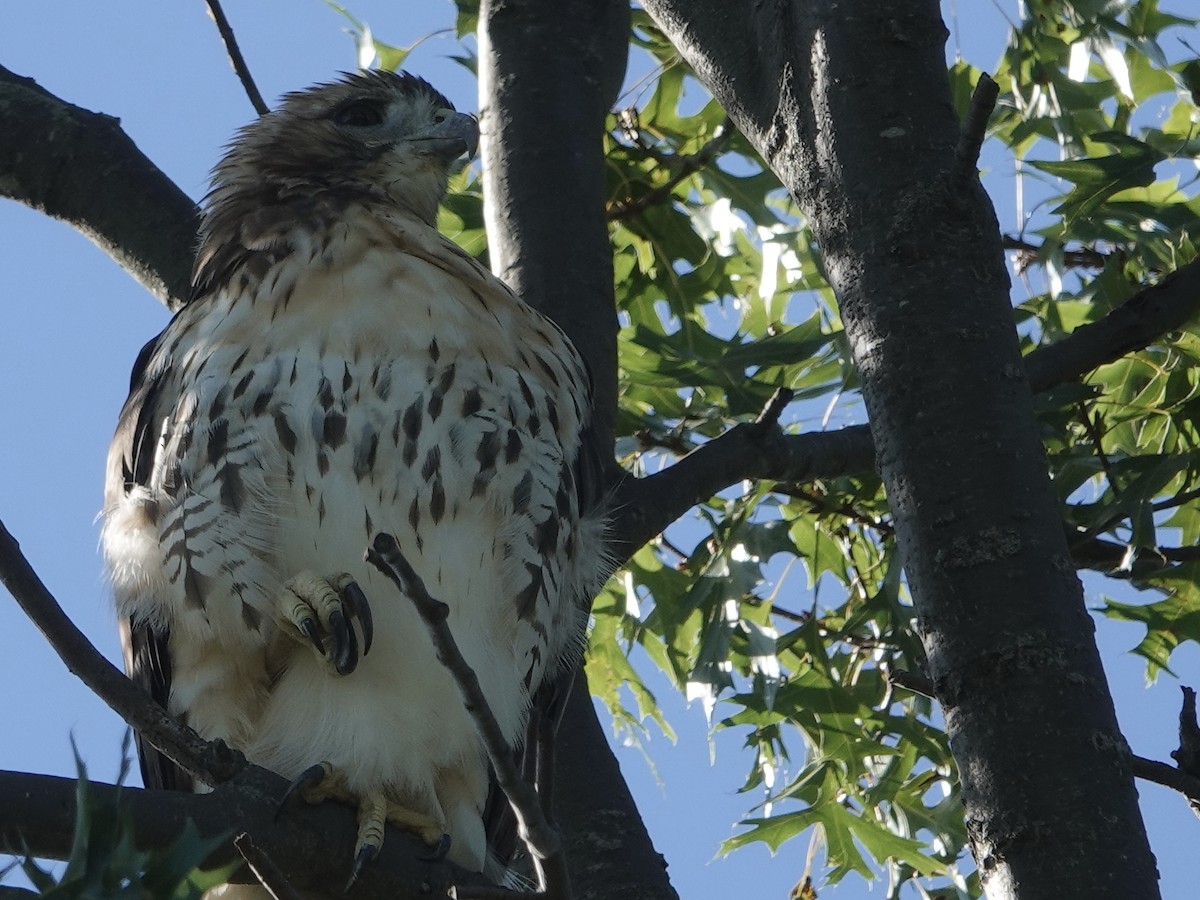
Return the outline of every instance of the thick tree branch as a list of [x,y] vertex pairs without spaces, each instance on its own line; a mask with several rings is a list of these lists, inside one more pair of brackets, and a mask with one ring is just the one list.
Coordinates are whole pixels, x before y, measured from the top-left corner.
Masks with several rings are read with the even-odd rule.
[[[712,0],[643,0],[643,6],[796,199],[819,242],[858,372],[924,645],[962,781],[968,834],[985,893],[1049,898],[1081,893],[1157,897],[1157,879],[1122,741],[1078,581],[1074,576],[1030,398],[1029,380],[1044,388],[1065,372],[1086,372],[1078,360],[1048,359],[1052,373],[1033,371],[1027,381],[1014,331],[998,223],[978,178],[961,179],[963,152],[946,82],[943,25],[935,0],[846,0],[835,5],[794,0],[747,6]],[[1089,815],[1087,835],[1060,827]],[[1051,848],[1037,837],[1052,832],[1064,838]]]
[[[298,890],[318,890],[329,896],[341,896],[354,850],[356,830],[353,810],[335,802],[295,809],[275,821],[276,805],[286,783],[281,778],[256,767],[248,767],[234,779],[205,794],[155,791],[91,782],[88,788],[105,804],[121,803],[129,811],[135,845],[143,851],[164,850],[176,840],[190,819],[204,838],[225,837],[225,841],[205,863],[212,868],[241,858],[234,845],[232,827],[251,834],[258,852],[273,861],[284,880]],[[76,812],[76,780],[67,778],[0,771],[0,844],[44,858],[66,859],[70,851]],[[355,884],[354,898],[388,900],[445,897],[452,884],[483,884],[481,875],[468,873],[444,861],[434,864],[420,859],[428,850],[409,834],[389,828],[384,848]],[[241,880],[252,880],[250,873],[243,872]]]
[[981,73],[971,99],[967,120],[963,123],[953,160],[953,178],[961,188],[965,188],[977,177],[979,156],[986,134],[988,122],[995,107],[999,92],[999,88],[995,81],[986,73]]
[[81,109],[58,98],[35,83],[0,67],[0,194],[72,225],[106,252],[163,303],[176,310],[188,296],[191,262],[198,220],[196,205],[138,150],[115,118]]
[[855,426],[837,431],[787,435],[777,427],[757,428],[754,423],[743,423],[702,446],[659,473],[640,479],[629,477],[620,482],[613,493],[613,515],[614,555],[624,560],[697,503],[742,480],[751,479],[802,482],[851,474],[870,474],[874,469],[874,447],[867,426]]
[[628,51],[630,12],[628,3],[617,0],[483,0],[479,18],[481,152],[489,252],[493,270],[531,304],[554,319],[575,341],[594,376],[596,445],[606,463],[610,460],[616,407],[616,325],[613,295],[612,256],[604,207],[607,189],[602,143],[606,117],[620,90]]

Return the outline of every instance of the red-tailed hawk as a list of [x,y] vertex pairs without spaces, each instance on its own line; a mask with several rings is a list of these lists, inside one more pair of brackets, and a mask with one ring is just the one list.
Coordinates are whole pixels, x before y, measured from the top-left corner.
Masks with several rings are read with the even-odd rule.
[[[602,524],[588,473],[589,382],[583,361],[563,333],[435,229],[452,162],[475,148],[478,127],[423,80],[404,74],[365,72],[284,97],[280,107],[242,130],[216,170],[201,229],[192,300],[140,354],[109,456],[103,545],[126,635],[127,672],[201,735],[241,748],[251,760],[292,779],[323,761],[330,772],[321,790],[360,805],[359,863],[377,851],[385,814],[434,843],[443,832],[451,835],[450,858],[473,870],[493,869],[484,822],[490,771],[472,722],[410,601],[362,558],[376,533],[392,533],[433,596],[450,606],[449,624],[511,746],[520,745],[531,699],[578,651],[589,602],[603,577]],[[192,787],[170,763],[145,744],[140,749],[147,786]]]

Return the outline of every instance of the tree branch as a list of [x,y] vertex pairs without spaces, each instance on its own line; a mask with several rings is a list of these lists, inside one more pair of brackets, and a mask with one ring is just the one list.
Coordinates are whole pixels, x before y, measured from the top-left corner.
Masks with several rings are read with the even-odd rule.
[[216,25],[234,71],[241,82],[251,103],[259,116],[265,115],[270,111],[256,85],[242,54],[233,31],[219,0],[205,0],[211,17]]
[[957,186],[962,187],[968,184],[970,180],[976,178],[978,173],[978,159],[986,134],[988,122],[993,111],[999,94],[999,88],[995,81],[986,73],[981,73],[971,98],[967,119],[963,124],[953,158],[952,178]]
[[1200,312],[1200,258],[1196,258],[1155,284],[1143,288],[1100,320],[1080,326],[1063,339],[1029,354],[1025,359],[1027,374],[1034,392],[1042,392],[1063,383],[1077,380],[1091,370],[1160,340],[1169,332],[1183,327]]
[[29,80],[0,67],[0,194],[67,223],[93,241],[171,310],[181,307],[189,292],[191,262],[199,214],[194,203],[139,151],[114,118],[72,106]]
[[711,139],[695,153],[673,157],[675,170],[666,182],[639,196],[629,196],[613,202],[607,209],[608,219],[615,221],[628,219],[669,198],[676,187],[689,177],[707,167],[724,149],[729,143],[734,131],[732,124],[727,117],[715,130]]
[[208,742],[170,715],[105,659],[69,618],[32,569],[15,539],[0,521],[0,580],[47,639],[68,668],[121,717],[169,758],[210,787],[230,780],[247,765],[241,753],[230,749],[221,742]]
[[1200,804],[1200,779],[1168,764],[1134,755],[1132,759],[1133,774],[1139,778],[1153,782],[1172,789],[1182,794],[1194,804]]
[[[1018,272],[1023,271],[1038,260],[1043,247],[1012,235],[1002,235],[1001,244],[1004,249],[1016,251]],[[1064,265],[1074,268],[1082,268],[1103,269],[1109,254],[1085,247],[1073,249],[1063,249],[1062,253]]]
[[[128,810],[135,846],[142,851],[166,850],[179,836],[190,819],[203,838],[226,838],[204,865],[211,868],[240,859],[232,838],[231,825],[251,834],[257,851],[274,861],[285,881],[299,890],[319,891],[328,896],[341,896],[347,874],[335,861],[352,859],[356,832],[353,810],[337,802],[299,808],[275,821],[276,806],[286,784],[280,777],[250,765],[235,778],[206,794],[154,791],[90,781],[88,789],[104,804],[120,804]],[[70,853],[76,813],[77,782],[71,778],[0,771],[0,842],[42,858],[66,859]],[[383,849],[355,885],[354,897],[364,900],[445,897],[452,884],[487,884],[480,874],[466,872],[447,862],[431,863],[420,858],[428,850],[411,835],[390,827]],[[243,870],[240,881],[253,878]]]
[[379,532],[367,552],[367,561],[395,583],[400,592],[411,600],[425,624],[440,662],[453,677],[481,740],[496,778],[517,819],[519,833],[529,849],[539,875],[539,886],[551,896],[568,900],[569,890],[561,838],[545,817],[533,787],[524,780],[513,759],[512,752],[490,707],[475,673],[462,655],[448,624],[449,606],[430,595],[424,583],[403,554],[394,536]]

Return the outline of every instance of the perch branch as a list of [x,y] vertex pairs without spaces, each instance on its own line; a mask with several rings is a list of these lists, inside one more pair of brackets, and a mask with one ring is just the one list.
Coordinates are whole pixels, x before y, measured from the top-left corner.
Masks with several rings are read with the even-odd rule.
[[[343,804],[327,803],[298,810],[276,822],[274,813],[287,782],[278,776],[249,765],[234,779],[205,794],[147,790],[92,781],[87,788],[98,802],[127,810],[133,844],[141,851],[164,851],[177,840],[190,820],[201,837],[224,839],[204,863],[204,868],[220,867],[239,859],[229,828],[234,821],[253,834],[257,849],[277,863],[294,889],[322,896],[341,896],[345,873],[328,861],[352,857],[356,832],[353,810]],[[64,860],[70,855],[76,812],[77,781],[73,778],[0,771],[0,843],[9,847],[23,847],[37,857]],[[355,885],[353,896],[359,900],[392,900],[446,896],[451,884],[484,884],[483,877],[445,862],[434,865],[421,859],[427,849],[409,834],[391,828],[380,854]],[[254,877],[244,870],[235,880],[246,881]]]
[[446,667],[459,687],[466,708],[476,726],[499,785],[508,799],[518,820],[519,831],[529,848],[538,868],[544,896],[566,899],[569,895],[565,857],[560,836],[544,817],[536,792],[522,777],[514,763],[511,750],[493,714],[475,674],[461,653],[448,625],[449,607],[429,594],[424,582],[411,566],[392,535],[379,533],[366,553],[367,561],[394,582],[401,592],[412,601],[425,624],[433,641],[439,661]]
[[261,116],[268,113],[269,109],[257,87],[242,54],[231,26],[222,8],[220,0],[206,0],[210,15],[217,27],[219,34],[228,54],[230,62],[256,112]]

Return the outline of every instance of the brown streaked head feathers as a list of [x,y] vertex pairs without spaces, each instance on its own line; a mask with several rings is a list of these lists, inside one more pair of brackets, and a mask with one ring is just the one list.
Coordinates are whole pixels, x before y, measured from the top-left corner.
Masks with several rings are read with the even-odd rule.
[[269,265],[293,250],[291,235],[297,227],[314,228],[330,224],[352,203],[374,204],[401,209],[433,227],[438,206],[445,193],[452,162],[464,154],[474,154],[479,136],[475,118],[455,112],[449,101],[424,80],[408,74],[373,70],[345,74],[339,80],[285,95],[276,109],[241,129],[213,173],[212,188],[205,202],[193,279],[193,298],[221,289],[252,256]]

